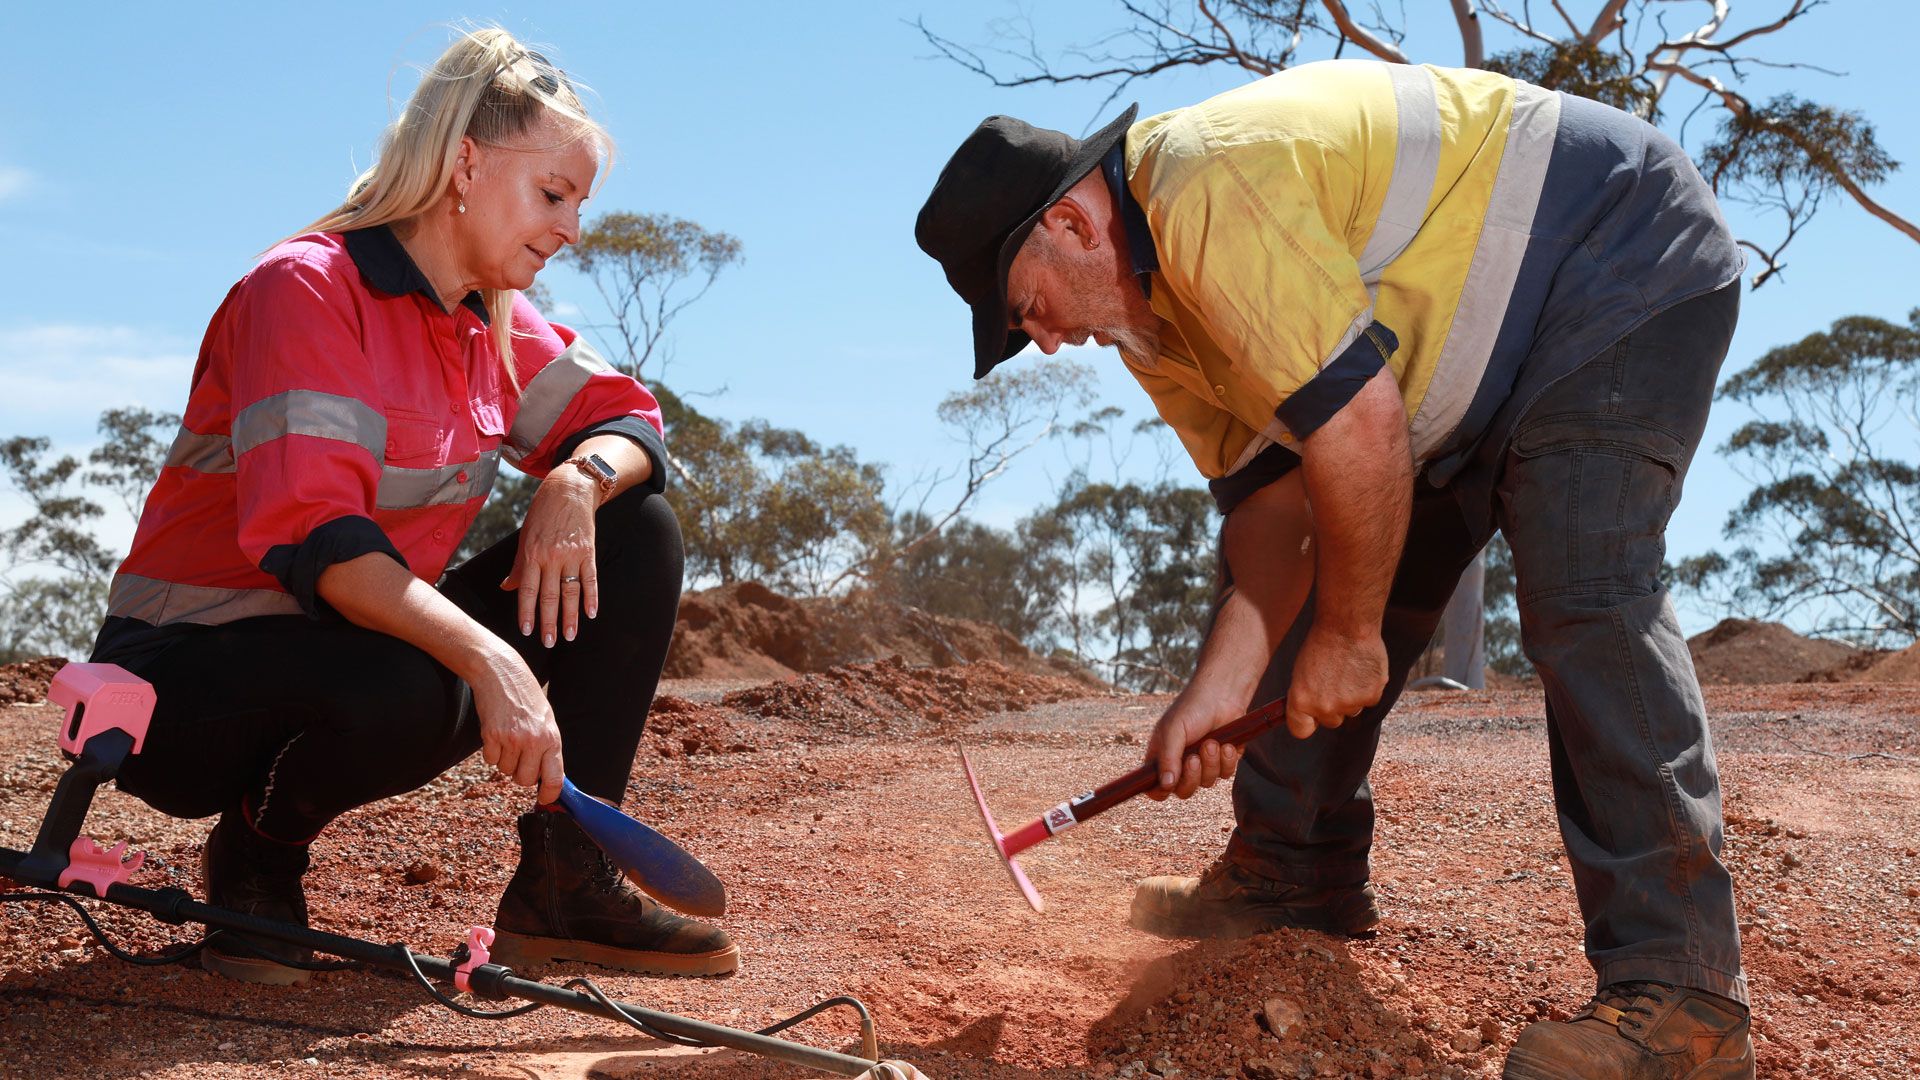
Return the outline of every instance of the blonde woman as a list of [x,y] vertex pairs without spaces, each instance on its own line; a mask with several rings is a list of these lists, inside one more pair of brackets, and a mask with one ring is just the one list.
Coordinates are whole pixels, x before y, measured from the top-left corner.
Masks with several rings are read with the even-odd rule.
[[[559,69],[499,29],[464,34],[439,58],[384,136],[376,166],[356,181],[345,204],[269,251],[231,291],[206,332],[179,434],[147,503],[130,554],[116,576],[93,659],[121,664],[155,684],[159,702],[144,752],[123,768],[119,786],[172,816],[218,816],[203,863],[211,903],[303,925],[309,845],[337,815],[416,788],[474,752],[550,805],[565,771],[583,791],[620,802],[674,624],[683,567],[678,525],[662,496],[664,451],[657,400],[636,381],[607,367],[571,330],[548,324],[519,294],[561,247],[577,240],[581,209],[611,144]],[[519,818],[520,861],[497,910],[495,959],[512,965],[567,958],[663,975],[732,972],[738,952],[724,931],[670,915],[632,889],[565,816],[537,808]],[[487,495],[500,457],[542,480],[519,532],[460,566],[447,566]],[[303,979],[304,951],[264,940],[214,937],[203,954],[206,968],[242,980],[285,984]],[[480,836],[446,840],[485,851]]]

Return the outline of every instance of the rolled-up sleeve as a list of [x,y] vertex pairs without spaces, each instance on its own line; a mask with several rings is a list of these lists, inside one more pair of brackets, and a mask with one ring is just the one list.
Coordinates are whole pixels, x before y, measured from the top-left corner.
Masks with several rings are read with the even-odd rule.
[[1344,405],[1384,363],[1396,343],[1392,332],[1374,321],[1372,300],[1345,236],[1345,223],[1328,220],[1329,208],[1342,204],[1327,188],[1357,183],[1350,163],[1311,140],[1295,140],[1252,155],[1209,154],[1156,178],[1148,203],[1164,277],[1206,322],[1209,335],[1229,357],[1234,377],[1248,397],[1262,402],[1296,439],[1305,439]]
[[233,406],[231,439],[235,463],[239,545],[246,557],[275,578],[313,617],[329,617],[333,611],[316,595],[318,576],[329,566],[376,551],[406,566],[405,560],[372,516],[382,469],[387,424],[372,371],[361,347],[349,288],[330,277],[336,271],[309,259],[287,257],[264,262],[239,286],[233,308]]
[[619,434],[640,445],[652,463],[651,476],[640,489],[653,492],[664,491],[667,459],[660,406],[655,396],[636,380],[612,367],[570,328],[548,322],[521,297],[514,310],[515,364],[521,385],[518,406],[502,451],[511,464],[530,475],[543,478],[555,465],[568,459],[584,440],[600,434]]

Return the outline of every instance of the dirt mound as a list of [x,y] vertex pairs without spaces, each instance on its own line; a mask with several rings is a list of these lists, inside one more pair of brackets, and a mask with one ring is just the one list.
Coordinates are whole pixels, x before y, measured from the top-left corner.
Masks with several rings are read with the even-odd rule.
[[1801,636],[1780,623],[1729,618],[1687,641],[1701,684],[1799,683],[1843,664],[1860,650],[1842,642]]
[[952,666],[987,659],[1017,670],[1039,674],[1072,675],[1072,670],[1032,655],[1015,637],[998,627],[928,613],[863,592],[844,597],[790,598],[756,583],[742,582],[683,596],[665,675],[670,678],[742,679],[775,678],[897,656],[914,665]]
[[1920,643],[1905,649],[1880,655],[1865,669],[1853,675],[1851,681],[1875,683],[1904,682],[1920,682]]
[[1017,671],[990,659],[948,668],[912,667],[898,655],[879,662],[836,666],[825,671],[726,694],[721,704],[757,716],[800,720],[815,729],[847,734],[902,733],[931,729],[937,731],[999,712],[1020,711],[1031,705],[1087,696],[1091,688],[1086,683],[1068,678]]
[[736,731],[728,709],[669,695],[659,695],[654,700],[648,716],[645,732],[646,745],[664,759],[711,754],[752,752],[756,748]]
[[69,661],[62,657],[45,657],[0,666],[0,705],[35,704],[45,701],[52,677]]
[[1135,992],[1137,1004],[1127,1003],[1090,1032],[1089,1055],[1107,1060],[1114,1075],[1129,1075],[1129,1058],[1158,1075],[1233,1076],[1262,1080],[1307,1076],[1390,1077],[1436,1075],[1481,1075],[1506,1030],[1497,1019],[1458,1020],[1459,1031],[1442,1022],[1415,1027],[1406,1015],[1407,978],[1393,967],[1384,972],[1364,970],[1344,942],[1304,931],[1285,930],[1259,935],[1242,944],[1207,944],[1180,954]]

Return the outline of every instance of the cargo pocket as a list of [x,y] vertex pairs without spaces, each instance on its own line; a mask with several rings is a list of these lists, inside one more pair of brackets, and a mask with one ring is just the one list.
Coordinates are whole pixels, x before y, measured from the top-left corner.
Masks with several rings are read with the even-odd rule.
[[1533,419],[1514,435],[1500,490],[1501,526],[1513,548],[1517,582],[1523,597],[1585,592],[1601,603],[1615,603],[1657,590],[1665,552],[1664,531],[1678,498],[1687,452],[1685,441],[1667,429],[1621,414],[1562,414]]

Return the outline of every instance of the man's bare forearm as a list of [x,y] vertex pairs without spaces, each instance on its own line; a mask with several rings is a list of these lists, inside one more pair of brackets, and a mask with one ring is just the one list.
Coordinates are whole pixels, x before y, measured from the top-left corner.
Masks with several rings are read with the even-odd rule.
[[1306,501],[1303,479],[1296,471],[1253,494],[1229,515],[1223,529],[1223,556],[1234,583],[1217,613],[1200,655],[1190,690],[1245,709],[1269,662],[1303,606],[1314,579],[1313,522]]
[[1405,538],[1411,504],[1412,466],[1403,400],[1389,370],[1381,369],[1352,400],[1304,442],[1302,471],[1319,542],[1315,627],[1348,638],[1377,636]]

